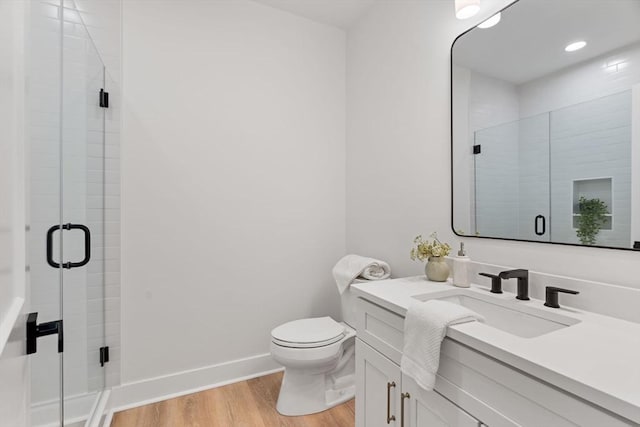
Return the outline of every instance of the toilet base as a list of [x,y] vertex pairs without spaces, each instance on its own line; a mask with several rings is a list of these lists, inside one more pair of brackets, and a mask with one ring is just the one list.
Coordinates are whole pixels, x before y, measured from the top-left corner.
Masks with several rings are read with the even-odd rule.
[[321,412],[352,399],[355,395],[355,375],[353,371],[337,378],[330,374],[309,375],[309,373],[294,369],[286,368],[278,399],[276,408],[279,413],[286,416],[301,416]]
[[276,408],[279,413],[286,416],[301,416],[321,412],[354,398],[355,394],[355,330],[345,325],[345,337],[340,341],[326,346],[315,348],[290,348],[271,343],[271,353],[276,361],[285,366],[285,370],[277,402]]

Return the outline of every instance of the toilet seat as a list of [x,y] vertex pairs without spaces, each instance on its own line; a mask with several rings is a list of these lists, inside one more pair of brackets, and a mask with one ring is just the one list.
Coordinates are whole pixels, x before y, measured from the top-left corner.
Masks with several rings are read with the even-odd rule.
[[328,317],[315,318],[302,319],[289,322],[273,329],[271,334],[273,343],[284,347],[299,348],[316,348],[330,345],[343,339],[345,335],[345,326]]

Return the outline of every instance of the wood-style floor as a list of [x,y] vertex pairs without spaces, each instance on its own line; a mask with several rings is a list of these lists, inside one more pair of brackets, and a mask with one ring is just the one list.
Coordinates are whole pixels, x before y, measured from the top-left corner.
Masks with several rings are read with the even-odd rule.
[[353,399],[343,404],[321,413],[298,417],[286,417],[279,414],[275,408],[283,373],[277,373],[160,402],[115,413],[111,427],[273,427],[354,427],[355,408]]

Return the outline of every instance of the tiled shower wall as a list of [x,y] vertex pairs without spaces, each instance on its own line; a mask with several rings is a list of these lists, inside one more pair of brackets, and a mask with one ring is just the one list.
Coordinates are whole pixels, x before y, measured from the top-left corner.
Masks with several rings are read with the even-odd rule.
[[[591,180],[601,178],[610,178],[612,183],[612,195],[609,210],[613,215],[612,228],[600,230],[597,241],[600,245],[620,247],[631,247],[630,234],[631,210],[631,90],[555,111],[551,115],[551,172],[552,240],[579,244],[573,224],[573,184],[575,180]],[[587,197],[597,197],[591,193],[587,193]]]

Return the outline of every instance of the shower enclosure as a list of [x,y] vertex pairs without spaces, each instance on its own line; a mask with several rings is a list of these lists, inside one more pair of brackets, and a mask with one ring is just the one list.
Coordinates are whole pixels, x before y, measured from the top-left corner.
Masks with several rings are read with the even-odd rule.
[[105,68],[74,1],[35,1],[31,1],[29,21],[28,146],[29,167],[27,181],[27,254],[31,312],[37,313],[37,324],[58,321],[59,333],[37,338],[37,351],[31,355],[31,425],[85,425],[105,389],[105,364],[108,360],[108,348],[105,336],[105,276],[106,220],[105,139],[105,115],[108,110],[108,89]]
[[632,92],[628,90],[474,132],[474,145],[480,148],[474,157],[474,213],[472,217],[475,233],[484,236],[536,241],[547,241],[578,244],[578,220],[581,215],[579,204],[580,198],[601,201],[608,209],[596,243],[605,246],[630,248],[632,244],[631,234],[632,152]]

